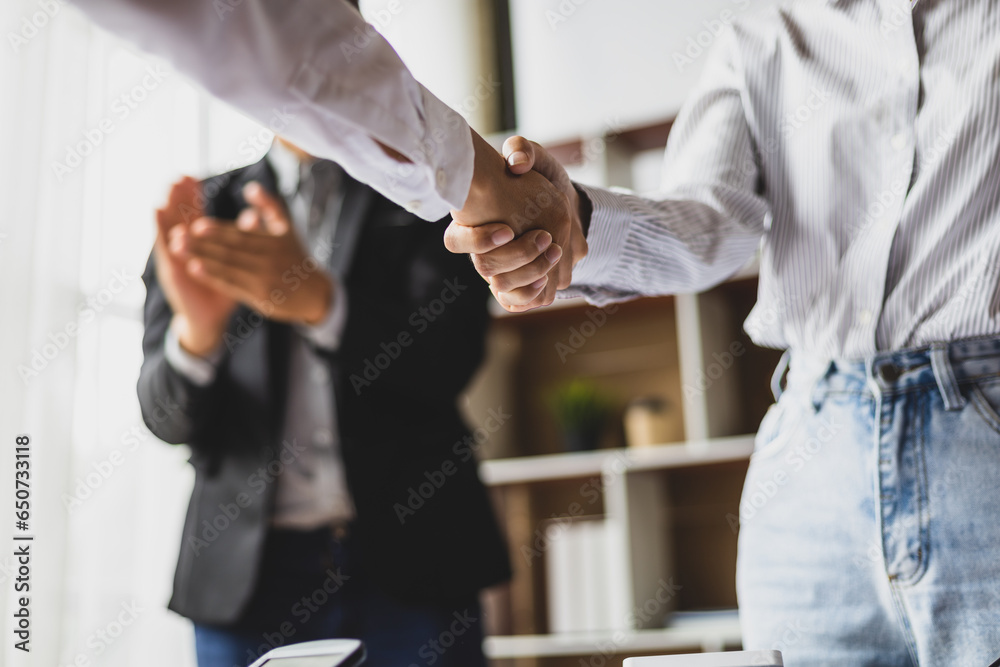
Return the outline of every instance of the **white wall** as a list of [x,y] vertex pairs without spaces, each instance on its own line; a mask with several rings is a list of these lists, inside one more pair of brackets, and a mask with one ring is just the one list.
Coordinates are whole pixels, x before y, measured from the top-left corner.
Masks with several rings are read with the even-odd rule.
[[495,110],[497,106],[495,79],[490,74],[494,69],[494,47],[489,26],[491,19],[489,4],[484,0],[364,0],[361,4],[362,13],[388,40],[419,81],[451,107],[462,113],[474,128],[483,133],[495,131],[497,120]]
[[610,130],[662,120],[674,116],[702,69],[706,47],[710,47],[721,24],[772,1],[728,0],[677,0],[654,2],[647,0],[511,0],[511,5],[518,129],[523,134],[539,141],[551,141],[575,136],[601,134]]

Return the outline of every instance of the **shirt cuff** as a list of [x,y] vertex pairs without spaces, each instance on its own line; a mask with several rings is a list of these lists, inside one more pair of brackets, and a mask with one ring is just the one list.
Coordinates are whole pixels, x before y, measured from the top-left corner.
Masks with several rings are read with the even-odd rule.
[[205,357],[199,357],[188,352],[181,347],[177,336],[172,327],[169,327],[166,333],[164,347],[165,357],[169,365],[177,372],[195,385],[203,387],[212,383],[216,377],[217,367],[223,355],[223,350],[221,345]]
[[348,310],[348,301],[347,292],[343,287],[341,280],[335,276],[331,276],[333,284],[330,308],[326,318],[315,325],[302,325],[295,327],[303,337],[315,346],[326,351],[334,351],[339,347],[342,335],[346,322]]
[[456,210],[463,208],[472,182],[474,167],[474,151],[471,128],[462,116],[445,104],[424,87],[420,86],[423,99],[423,109],[426,128],[423,144],[433,188],[441,198]]
[[587,256],[574,267],[571,287],[598,286],[607,284],[610,273],[621,260],[632,217],[631,213],[623,198],[613,191],[578,184],[577,187],[590,199],[592,206],[591,220],[587,236],[588,250]]

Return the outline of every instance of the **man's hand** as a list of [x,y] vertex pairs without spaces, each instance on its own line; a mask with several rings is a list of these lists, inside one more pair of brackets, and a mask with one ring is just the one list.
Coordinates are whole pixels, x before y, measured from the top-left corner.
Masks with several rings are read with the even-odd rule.
[[182,348],[197,356],[205,356],[219,344],[236,303],[233,299],[210,288],[188,275],[184,260],[169,250],[170,239],[183,233],[192,221],[202,216],[200,186],[197,180],[187,176],[172,186],[165,206],[156,211],[157,232],[154,250],[157,279],[174,314],[171,324]]
[[185,259],[187,272],[202,284],[275,320],[318,325],[328,314],[334,289],[332,279],[303,247],[282,204],[255,182],[244,188],[244,196],[251,207],[244,210],[234,224],[203,217],[192,223],[188,232],[180,235],[171,250]]
[[542,147],[521,137],[511,137],[503,146],[506,163],[478,135],[473,134],[476,151],[475,173],[469,198],[464,209],[453,213],[454,220],[445,234],[445,244],[453,253],[471,253],[476,270],[488,281],[497,300],[509,311],[518,312],[552,303],[556,290],[569,287],[573,266],[587,254],[587,246],[580,218],[579,197],[562,166]]

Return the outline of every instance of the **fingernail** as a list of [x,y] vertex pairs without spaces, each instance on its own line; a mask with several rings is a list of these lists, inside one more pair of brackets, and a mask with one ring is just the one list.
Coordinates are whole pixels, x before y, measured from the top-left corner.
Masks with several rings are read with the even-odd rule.
[[541,289],[548,283],[548,276],[544,276],[537,280],[530,285],[530,289],[537,290]]
[[504,228],[493,233],[491,238],[495,246],[499,246],[503,245],[513,240],[514,234],[512,230],[508,228]]
[[553,264],[557,262],[561,257],[562,251],[561,247],[557,245],[553,245],[545,252],[545,256],[549,263]]
[[516,151],[508,156],[508,164],[511,166],[516,166],[529,163],[529,159],[528,155],[522,151]]
[[543,251],[551,245],[552,241],[552,236],[547,232],[543,232],[536,237],[536,245],[539,251]]

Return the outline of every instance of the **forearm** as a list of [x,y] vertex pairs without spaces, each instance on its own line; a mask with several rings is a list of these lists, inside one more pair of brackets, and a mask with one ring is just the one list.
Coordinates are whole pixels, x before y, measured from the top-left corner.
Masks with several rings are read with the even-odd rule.
[[[389,44],[343,0],[244,0],[236,5],[189,0],[156,3],[150,0],[74,0],[97,24],[125,37],[152,54],[163,57],[210,92],[311,153],[340,162],[349,173],[428,220],[434,220],[463,205],[471,179],[473,157],[468,124],[415,81]],[[405,165],[381,151],[379,142],[407,159]]]
[[344,287],[342,281],[335,276],[330,276],[330,289],[325,313],[319,321],[314,323],[299,322],[296,327],[301,335],[307,339],[317,350],[324,352],[334,352],[339,348],[349,309],[349,299],[347,291]]
[[698,188],[692,186],[675,190],[669,198],[657,200],[585,186],[580,186],[593,205],[587,237],[589,255],[575,267],[572,286],[563,292],[564,296],[583,296],[597,304],[643,296],[701,291],[721,282],[740,269],[753,255],[760,243],[767,207],[761,199],[749,191],[722,186]]
[[209,403],[213,400],[211,391],[206,387],[199,387],[172,367],[161,350],[158,354],[148,355],[143,363],[137,385],[137,392],[141,411],[145,424],[156,437],[170,444],[189,443],[197,438],[203,416],[209,413]]

